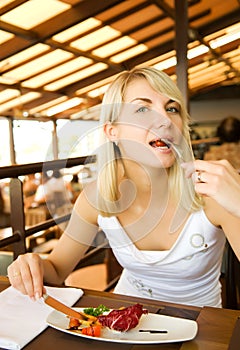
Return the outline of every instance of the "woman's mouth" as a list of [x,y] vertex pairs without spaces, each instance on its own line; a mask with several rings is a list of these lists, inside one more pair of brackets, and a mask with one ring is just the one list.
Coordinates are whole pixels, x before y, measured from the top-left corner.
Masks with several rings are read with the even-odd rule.
[[169,149],[169,145],[159,138],[160,139],[156,139],[149,142],[149,145],[154,148],[164,148]]

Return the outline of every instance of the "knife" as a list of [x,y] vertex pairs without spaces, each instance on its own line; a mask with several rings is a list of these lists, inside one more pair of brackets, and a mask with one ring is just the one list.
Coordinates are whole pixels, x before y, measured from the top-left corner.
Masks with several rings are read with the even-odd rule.
[[43,299],[45,303],[58,311],[59,311],[67,315],[68,316],[80,319],[84,318],[83,317],[80,313],[67,306],[59,301],[52,297],[47,294],[43,294]]

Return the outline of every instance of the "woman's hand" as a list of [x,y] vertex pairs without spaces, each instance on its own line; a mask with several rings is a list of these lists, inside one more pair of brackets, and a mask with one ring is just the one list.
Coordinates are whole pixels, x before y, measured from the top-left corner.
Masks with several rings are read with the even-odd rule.
[[195,189],[197,193],[204,196],[208,196],[212,198],[228,211],[235,216],[240,217],[240,176],[238,172],[233,168],[227,160],[213,161],[196,160],[196,161],[190,163],[184,163],[181,165],[185,171],[187,178],[192,177],[195,184]]
[[34,300],[39,299],[45,291],[43,285],[43,263],[41,258],[37,254],[31,253],[26,253],[28,254],[19,255],[17,259],[8,267],[8,275],[11,285],[18,290],[24,294],[28,295]]

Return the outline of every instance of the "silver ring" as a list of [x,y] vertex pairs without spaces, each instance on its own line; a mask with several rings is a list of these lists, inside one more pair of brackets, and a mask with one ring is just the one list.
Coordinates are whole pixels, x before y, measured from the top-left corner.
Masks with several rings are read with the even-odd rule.
[[197,178],[198,182],[202,182],[201,175],[202,174],[201,171],[198,171],[197,174]]

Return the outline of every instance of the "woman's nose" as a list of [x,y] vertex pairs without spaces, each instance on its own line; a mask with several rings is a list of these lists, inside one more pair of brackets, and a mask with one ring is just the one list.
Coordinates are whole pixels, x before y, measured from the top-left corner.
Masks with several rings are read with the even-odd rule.
[[171,120],[167,114],[166,111],[154,111],[153,120],[153,127],[157,128],[161,128],[163,127],[167,128],[171,126],[172,123]]

